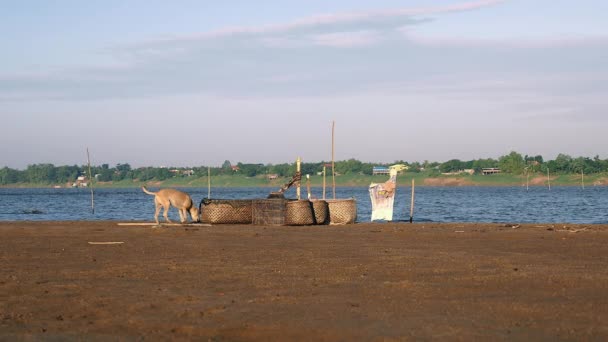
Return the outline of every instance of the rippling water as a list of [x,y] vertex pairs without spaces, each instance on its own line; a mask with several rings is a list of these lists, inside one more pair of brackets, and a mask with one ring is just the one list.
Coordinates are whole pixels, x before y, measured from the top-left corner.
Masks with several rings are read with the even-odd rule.
[[[542,187],[533,187],[528,191],[520,187],[416,187],[414,221],[423,222],[531,222],[608,223],[608,187],[589,187],[585,189],[574,187],[555,187],[550,190]],[[90,189],[0,189],[0,221],[36,220],[152,220],[154,211],[153,197],[137,189],[95,189],[95,214],[91,212]],[[369,221],[371,216],[371,204],[367,188],[363,187],[337,188],[337,198],[353,198],[357,200],[359,222]],[[211,198],[236,199],[265,198],[272,189],[264,188],[213,188]],[[395,202],[394,217],[395,221],[409,220],[411,187],[402,187],[397,190]],[[207,188],[188,188],[183,190],[188,192],[196,203],[207,196]],[[313,188],[312,193],[319,198],[323,192],[321,188]],[[179,220],[176,209],[171,209],[170,218]],[[295,198],[295,190],[290,189],[286,197]],[[332,198],[331,189],[327,190],[327,197]]]

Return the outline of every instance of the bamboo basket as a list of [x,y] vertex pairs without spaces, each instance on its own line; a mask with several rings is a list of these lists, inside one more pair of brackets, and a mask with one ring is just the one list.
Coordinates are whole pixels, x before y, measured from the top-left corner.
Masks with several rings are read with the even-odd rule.
[[233,200],[211,199],[203,199],[200,204],[201,214],[201,220],[204,223],[219,224],[252,224],[252,200]]
[[329,208],[330,224],[350,224],[355,223],[357,216],[357,209],[356,200],[353,198],[347,199],[326,200]]
[[312,202],[313,211],[315,218],[315,223],[319,225],[323,225],[328,223],[329,221],[329,207],[327,201],[323,200],[314,200],[310,201]]
[[308,200],[295,200],[293,201],[288,201],[286,205],[285,220],[285,225],[311,225],[315,224],[315,217],[313,211],[312,203]]
[[284,225],[285,223],[286,206],[287,200],[280,198],[276,198],[274,199],[259,199],[253,200],[252,207],[252,223],[255,225]]

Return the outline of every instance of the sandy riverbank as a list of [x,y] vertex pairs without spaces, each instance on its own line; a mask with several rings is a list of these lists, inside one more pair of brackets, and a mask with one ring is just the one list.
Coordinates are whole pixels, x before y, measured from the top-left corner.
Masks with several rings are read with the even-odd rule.
[[[608,225],[531,224],[527,225],[474,224],[416,224],[398,223],[321,227],[195,226],[153,228],[142,226],[120,226],[115,222],[0,222],[0,340],[132,339],[263,340],[399,340],[407,339],[510,340],[604,340],[608,339]],[[92,244],[88,242],[118,242],[122,244]]]

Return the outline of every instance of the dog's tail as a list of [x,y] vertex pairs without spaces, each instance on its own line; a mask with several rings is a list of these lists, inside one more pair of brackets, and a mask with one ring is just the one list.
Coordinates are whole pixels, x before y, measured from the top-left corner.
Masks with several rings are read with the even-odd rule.
[[143,193],[144,191],[147,194],[152,195],[156,195],[156,193],[154,192],[150,192],[152,191],[147,190],[145,186],[142,186]]

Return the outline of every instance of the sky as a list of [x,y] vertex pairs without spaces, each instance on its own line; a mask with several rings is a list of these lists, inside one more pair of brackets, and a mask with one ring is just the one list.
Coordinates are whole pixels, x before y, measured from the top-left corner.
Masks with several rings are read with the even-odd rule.
[[133,166],[220,166],[224,161],[272,164],[292,162],[299,156],[305,162],[331,161],[332,122],[335,122],[335,160],[356,159],[367,162],[472,160],[482,158],[497,158],[512,151],[552,159],[560,153],[577,156],[608,158],[608,2],[597,0],[411,0],[317,0],[299,1],[257,0],[196,1],[124,0],[81,1],[0,0],[0,167],[23,169],[32,164],[84,165],[88,147],[93,165],[127,163]]

